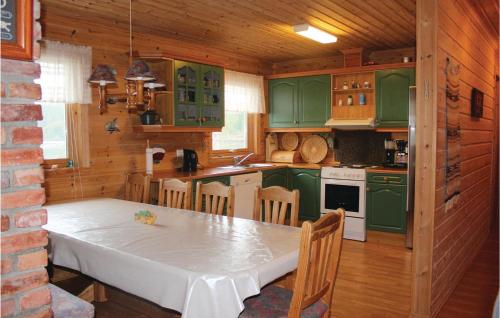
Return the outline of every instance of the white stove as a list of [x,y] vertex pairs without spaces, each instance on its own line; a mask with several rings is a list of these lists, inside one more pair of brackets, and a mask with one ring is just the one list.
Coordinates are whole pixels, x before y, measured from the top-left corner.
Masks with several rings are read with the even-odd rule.
[[366,173],[364,165],[350,165],[352,166],[330,167],[323,167],[321,170],[321,214],[325,214],[333,211],[339,208],[345,209],[345,217],[344,238],[361,241],[366,241]]

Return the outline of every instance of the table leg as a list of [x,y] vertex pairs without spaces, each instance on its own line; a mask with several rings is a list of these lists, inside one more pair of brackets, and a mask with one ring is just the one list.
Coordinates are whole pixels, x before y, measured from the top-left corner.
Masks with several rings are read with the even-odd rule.
[[108,300],[106,290],[104,285],[96,281],[93,283],[94,291],[94,300],[97,302],[105,302]]

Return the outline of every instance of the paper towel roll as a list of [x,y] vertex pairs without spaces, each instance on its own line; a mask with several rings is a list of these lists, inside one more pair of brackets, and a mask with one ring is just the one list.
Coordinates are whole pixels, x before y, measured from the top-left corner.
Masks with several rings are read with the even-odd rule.
[[153,149],[151,148],[146,148],[146,174],[148,175],[152,175],[153,173]]

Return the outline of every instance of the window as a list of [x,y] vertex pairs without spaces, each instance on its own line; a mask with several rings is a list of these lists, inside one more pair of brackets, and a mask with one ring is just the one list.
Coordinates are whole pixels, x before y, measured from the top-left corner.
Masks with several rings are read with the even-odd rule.
[[212,150],[225,150],[248,149],[248,123],[247,118],[248,116],[246,112],[225,111],[225,125],[221,132],[214,132],[212,136]]
[[43,142],[42,147],[44,155],[44,159],[48,160],[55,159],[64,159],[68,158],[68,147],[67,138],[68,134],[67,129],[67,124],[66,105],[63,103],[52,103],[46,102],[41,104],[43,116],[43,120],[39,122],[39,126],[43,128]]
[[42,146],[45,160],[53,160],[48,164],[59,163],[64,160],[71,159],[75,162],[82,163],[88,161],[82,156],[87,153],[84,148],[87,141],[86,136],[79,136],[85,124],[81,119],[85,115],[84,111],[89,105],[79,106],[91,103],[91,90],[87,81],[91,71],[91,47],[77,46],[51,41],[44,41],[39,62],[41,67],[41,77],[36,82],[40,84],[42,91],[42,99],[41,103],[43,119],[39,124],[43,131],[44,138]]
[[216,151],[231,150],[245,150],[249,148],[249,133],[255,129],[249,129],[249,114],[264,113],[264,96],[263,77],[255,75],[225,70],[224,81],[225,93],[225,125],[221,132],[214,132],[212,135],[212,150]]

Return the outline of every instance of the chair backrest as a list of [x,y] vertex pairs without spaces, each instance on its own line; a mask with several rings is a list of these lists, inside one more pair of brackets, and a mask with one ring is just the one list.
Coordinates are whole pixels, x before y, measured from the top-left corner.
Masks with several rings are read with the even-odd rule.
[[[262,217],[264,214],[264,221],[267,222],[277,224],[285,224],[286,214],[290,203],[290,226],[298,226],[299,195],[299,191],[295,189],[291,191],[279,186],[270,186],[272,187],[265,188],[257,187],[255,191],[255,197],[253,218],[257,221],[262,221]],[[262,202],[264,202],[264,209],[262,209]]]
[[125,200],[145,203],[149,203],[150,181],[150,176],[145,176],[139,173],[133,173],[135,174],[130,174],[126,176],[125,185]]
[[300,317],[301,311],[317,301],[321,298],[328,306],[328,310],[325,317],[331,317],[331,306],[335,282],[341,253],[345,214],[343,209],[337,209],[336,211],[327,214],[314,223],[307,221],[303,223],[302,228],[297,274],[291,303],[288,315],[289,318],[293,318]]
[[197,182],[196,189],[195,210],[201,212],[203,204],[204,202],[204,208],[206,213],[222,215],[224,210],[224,206],[226,203],[226,215],[233,217],[234,215],[234,190],[233,186],[227,186],[220,182],[212,182],[204,184],[201,182]]
[[158,205],[163,206],[174,208],[185,209],[192,210],[192,202],[191,198],[192,192],[192,182],[190,181],[184,182],[180,180],[176,179],[160,179],[159,188]]

